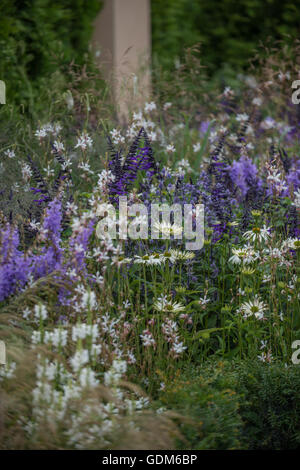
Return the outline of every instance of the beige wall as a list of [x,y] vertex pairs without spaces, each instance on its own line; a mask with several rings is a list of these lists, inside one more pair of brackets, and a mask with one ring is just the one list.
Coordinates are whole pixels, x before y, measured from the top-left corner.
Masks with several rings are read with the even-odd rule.
[[[147,99],[150,89],[150,75],[148,66],[151,52],[151,33],[150,10],[150,0],[105,0],[104,7],[95,22],[95,27],[93,39],[93,44],[95,48],[100,50],[99,60],[101,65],[105,67],[107,78],[113,73],[115,81],[114,91],[117,101],[120,105],[120,114],[124,116],[127,114],[127,109],[131,106],[133,97],[135,102],[141,103]],[[137,82],[132,76],[137,75]],[[138,86],[133,86],[135,81]]]

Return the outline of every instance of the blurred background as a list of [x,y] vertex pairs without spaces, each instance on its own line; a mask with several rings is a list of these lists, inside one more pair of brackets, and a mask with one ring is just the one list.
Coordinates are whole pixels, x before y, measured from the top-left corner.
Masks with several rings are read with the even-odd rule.
[[[221,0],[149,0],[151,59],[153,65],[170,74],[179,67],[186,48],[199,45],[196,54],[205,68],[208,77],[223,80],[249,68],[249,59],[253,57],[262,43],[267,44],[272,48],[278,41],[290,42],[299,37],[300,17],[300,10],[296,2],[289,0]],[[7,86],[7,102],[21,104],[26,108],[43,94],[43,90],[51,85],[50,79],[64,87],[70,79],[68,72],[71,63],[79,67],[90,63],[91,55],[90,43],[95,31],[95,22],[99,16],[106,2],[114,2],[114,0],[0,0],[0,79],[5,81]],[[123,5],[128,3],[129,12],[137,27],[140,23],[139,14],[132,6],[131,0],[121,0]]]

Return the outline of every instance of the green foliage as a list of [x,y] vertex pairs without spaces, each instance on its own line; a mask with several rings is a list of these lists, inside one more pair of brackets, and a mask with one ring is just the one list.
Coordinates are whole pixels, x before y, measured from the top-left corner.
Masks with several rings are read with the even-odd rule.
[[300,368],[296,365],[285,367],[282,363],[271,365],[260,363],[250,363],[245,367],[239,367],[239,392],[244,395],[244,400],[241,402],[240,413],[245,424],[244,431],[245,437],[250,449],[274,449],[278,450],[295,449],[300,449]]
[[232,374],[223,374],[222,364],[211,363],[201,370],[191,367],[186,369],[182,375],[177,377],[166,386],[165,390],[161,392],[161,400],[163,405],[178,412],[188,420],[182,424],[180,430],[185,440],[181,444],[182,448],[199,450],[210,449],[237,449],[241,447],[239,439],[242,422],[238,412],[239,404],[239,397],[235,391],[236,379]]
[[183,374],[175,379],[161,392],[160,399],[164,406],[180,413],[187,418],[187,422],[181,426],[181,431],[187,442],[182,442],[183,448],[202,449],[228,449],[232,448],[265,449],[283,450],[300,448],[300,366],[293,365],[286,367],[281,363],[268,364],[255,361],[228,361],[222,362],[210,361],[200,368],[192,367],[186,368]]
[[265,42],[268,37],[276,39],[286,39],[286,34],[297,38],[300,12],[293,1],[269,0],[265,2],[258,0],[242,0],[238,2],[231,0],[216,1],[206,0],[152,0],[151,4],[152,8],[153,48],[154,54],[162,64],[169,67],[173,65],[175,56],[181,57],[184,47],[190,47],[199,42],[202,44],[201,55],[203,64],[210,67],[211,71],[217,71],[227,63],[235,68],[244,67],[261,40]]
[[85,60],[85,56],[92,31],[92,22],[102,5],[102,0],[65,0],[61,1],[43,0],[25,1],[5,0],[0,3],[0,78],[6,82],[7,88],[7,103],[30,104],[40,93],[43,81],[59,68],[63,68],[72,61],[81,65]]

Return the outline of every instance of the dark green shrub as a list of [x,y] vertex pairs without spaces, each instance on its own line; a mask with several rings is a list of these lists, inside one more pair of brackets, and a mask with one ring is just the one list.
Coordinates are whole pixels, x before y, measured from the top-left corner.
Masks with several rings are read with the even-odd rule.
[[247,361],[243,362],[231,361],[219,362],[213,361],[198,368],[187,369],[173,380],[160,395],[160,400],[164,406],[178,412],[189,420],[180,426],[182,434],[186,440],[180,443],[180,447],[194,449],[257,449],[288,450],[300,448],[300,368],[296,365],[286,366],[282,363],[274,364]]
[[269,0],[265,2],[258,0],[224,0],[220,1],[204,0],[151,0],[152,10],[153,51],[161,63],[169,67],[173,65],[175,56],[181,56],[185,47],[190,47],[199,42],[202,44],[201,53],[202,62],[213,71],[218,71],[224,64],[228,64],[235,68],[244,67],[261,41],[265,42],[269,36],[279,39],[285,39],[287,34],[297,39],[299,31],[300,12],[294,1]]
[[282,364],[276,364],[272,365],[261,363],[250,363],[245,366],[238,366],[238,373],[239,377],[238,384],[238,392],[244,396],[244,400],[240,403],[240,414],[244,422],[244,428],[243,432],[250,449],[275,449],[280,450],[300,448],[300,367],[296,365],[291,365],[286,367]]
[[236,392],[236,378],[231,374],[224,374],[222,365],[213,364],[204,368],[187,370],[170,384],[166,388],[161,394],[160,398],[163,405],[179,413],[188,420],[181,425],[180,430],[185,440],[179,444],[179,448],[190,449],[237,449],[242,447],[239,438],[241,431],[242,421],[238,412],[239,406],[239,397]]
[[22,103],[27,104],[39,97],[43,83],[43,79],[47,78],[57,70],[61,70],[72,61],[80,65],[84,63],[87,50],[92,31],[92,21],[102,6],[102,0],[63,0],[59,1],[47,0],[3,0],[0,4],[0,79],[6,82],[8,103]]

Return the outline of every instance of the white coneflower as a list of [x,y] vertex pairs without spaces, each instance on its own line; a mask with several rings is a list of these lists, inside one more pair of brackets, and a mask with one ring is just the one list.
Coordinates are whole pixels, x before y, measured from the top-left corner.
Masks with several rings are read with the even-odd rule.
[[283,242],[282,245],[282,249],[284,250],[289,249],[296,250],[300,248],[300,239],[294,238],[289,238]]
[[153,304],[153,308],[158,311],[169,313],[177,313],[185,310],[185,306],[179,302],[173,302],[170,300],[165,296],[161,297],[159,297]]
[[264,315],[267,308],[266,304],[262,301],[256,296],[251,302],[251,300],[242,304],[240,308],[241,313],[243,314],[244,318],[247,318],[251,316],[256,316],[254,317],[260,320],[265,319]]
[[166,260],[166,259],[162,254],[154,252],[150,256],[149,264],[152,265],[159,265],[163,264]]
[[122,266],[122,265],[131,263],[132,259],[133,258],[127,258],[123,256],[117,256],[113,258],[112,259],[112,264],[118,267]]
[[244,238],[253,242],[257,242],[256,241],[260,242],[268,240],[268,239],[270,236],[269,232],[269,228],[267,228],[264,224],[264,226],[263,228],[257,227],[253,227],[252,230],[250,230],[244,233],[243,236]]
[[241,249],[232,248],[232,251],[233,255],[229,258],[229,262],[231,262],[233,264],[240,264],[242,263],[242,259],[244,254],[244,251]]
[[170,251],[171,257],[171,261],[176,261],[176,260],[180,261],[184,261],[191,260],[195,257],[195,253],[188,251],[183,251],[175,249],[171,249]]
[[252,276],[255,272],[256,271],[255,268],[244,267],[241,272],[242,272],[242,274],[250,276]]
[[143,264],[148,265],[152,264],[151,261],[151,255],[147,255],[149,254],[141,256],[137,255],[136,255],[134,259],[134,263],[139,264]]
[[154,224],[154,229],[162,233],[162,235],[167,236],[174,235],[172,236],[177,236],[182,235],[182,226],[176,225],[177,224],[172,224],[168,222],[159,222]]

